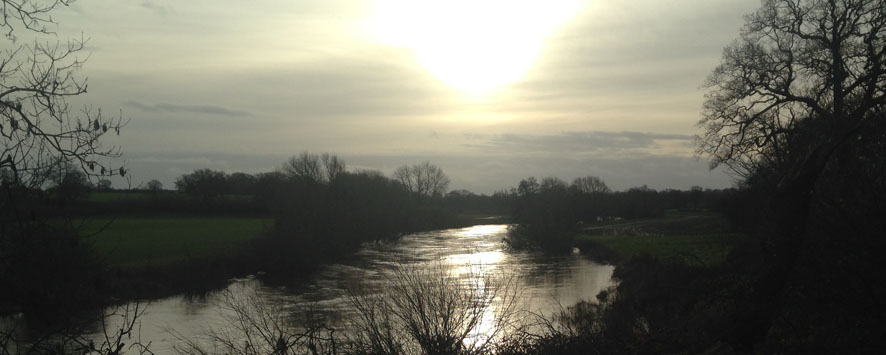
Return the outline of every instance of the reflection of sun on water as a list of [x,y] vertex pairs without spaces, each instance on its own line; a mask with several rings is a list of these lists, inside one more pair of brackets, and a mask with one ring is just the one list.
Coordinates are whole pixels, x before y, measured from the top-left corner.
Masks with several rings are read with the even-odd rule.
[[473,226],[459,233],[459,235],[464,236],[476,236],[491,235],[500,233],[504,231],[507,227],[503,225],[481,225],[479,226]]
[[[501,250],[493,250],[491,251],[477,251],[451,255],[446,257],[446,263],[450,264],[453,271],[458,275],[469,275],[473,273],[482,273],[494,270],[503,259],[505,255]],[[503,232],[507,226],[499,225],[481,225],[468,228],[458,233],[460,237],[492,236]]]
[[476,267],[494,267],[503,259],[504,255],[501,251],[488,251],[486,252],[480,252],[465,254],[459,254],[451,255],[446,258],[446,261],[456,267],[463,267],[467,268]]
[[532,65],[538,56],[544,40],[552,34],[556,27],[565,21],[577,11],[577,0],[522,1],[508,0],[455,0],[443,1],[421,0],[377,0],[372,18],[368,22],[369,32],[380,42],[411,49],[420,64],[432,75],[452,87],[473,96],[482,96],[494,89],[519,79]]
[[[444,260],[453,276],[460,279],[459,283],[462,287],[471,289],[476,291],[475,296],[490,303],[484,308],[478,322],[471,330],[470,334],[465,340],[465,345],[469,347],[476,344],[483,344],[500,331],[499,313],[501,308],[501,302],[509,302],[513,300],[503,300],[508,296],[503,292],[505,287],[512,287],[511,281],[502,273],[506,272],[499,267],[503,262],[507,255],[497,248],[496,250],[467,252],[447,256]],[[474,237],[493,236],[504,232],[507,227],[502,225],[482,225],[467,228],[459,232],[458,236],[467,238]]]

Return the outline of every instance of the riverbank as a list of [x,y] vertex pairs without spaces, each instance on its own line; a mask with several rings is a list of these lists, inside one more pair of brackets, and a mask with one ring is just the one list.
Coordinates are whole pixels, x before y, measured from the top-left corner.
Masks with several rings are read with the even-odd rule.
[[721,264],[736,245],[744,241],[744,236],[731,230],[725,217],[714,213],[702,211],[667,211],[665,216],[657,218],[633,219],[603,222],[586,226],[574,238],[575,245],[584,252],[588,253],[597,260],[617,264],[622,264],[634,258],[644,257],[654,259],[660,262],[684,264],[691,266],[712,266]]
[[[133,300],[151,300],[182,293],[198,295],[222,288],[233,278],[255,275],[268,282],[286,285],[295,285],[310,277],[313,272],[324,265],[340,262],[351,257],[353,249],[324,254],[323,262],[315,262],[311,259],[299,258],[298,255],[316,253],[311,251],[318,246],[305,245],[295,251],[277,248],[273,234],[274,220],[269,218],[226,216],[99,216],[79,220],[80,230],[98,257],[109,266],[110,298],[118,302]],[[462,215],[445,225],[414,232],[488,224],[505,220],[502,216],[472,214]],[[300,262],[275,265],[273,259],[287,254]]]
[[640,219],[608,221],[587,226],[574,237],[574,244],[593,259],[615,265],[613,276],[618,286],[598,295],[595,303],[581,303],[570,308],[561,317],[568,325],[567,330],[541,338],[533,346],[534,353],[625,353],[625,349],[631,349],[631,353],[731,353],[732,349],[711,339],[718,339],[733,326],[730,315],[736,304],[732,297],[739,294],[746,280],[741,265],[746,261],[747,237],[732,230],[724,217],[713,213],[694,211],[668,211],[663,217]]

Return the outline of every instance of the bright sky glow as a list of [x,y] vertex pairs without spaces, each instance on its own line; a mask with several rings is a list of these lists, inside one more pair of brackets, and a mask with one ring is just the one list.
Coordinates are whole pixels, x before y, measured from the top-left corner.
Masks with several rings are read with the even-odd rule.
[[113,182],[115,188],[135,186],[157,178],[169,189],[180,175],[201,168],[248,173],[269,172],[290,156],[304,151],[336,153],[354,170],[373,169],[389,175],[398,166],[428,161],[443,168],[452,181],[449,187],[487,194],[514,186],[523,178],[556,176],[568,181],[580,176],[597,175],[616,191],[645,184],[652,188],[729,187],[733,179],[720,171],[708,171],[706,159],[694,159],[693,139],[704,94],[698,87],[720,60],[723,47],[736,38],[745,15],[760,6],[757,0],[316,0],[282,1],[200,0],[131,0],[123,1],[77,1],[52,13],[58,39],[89,37],[87,62],[81,75],[89,80],[89,94],[70,99],[74,109],[88,105],[131,118],[124,132],[102,141],[103,146],[120,145],[131,174]]
[[552,34],[558,26],[576,14],[579,6],[576,0],[524,1],[492,0],[486,1],[456,0],[450,1],[414,0],[381,0],[377,4],[373,15],[368,24],[370,32],[379,41],[386,44],[408,48],[413,51],[416,59],[429,73],[449,86],[472,96],[480,96],[518,79],[531,68],[541,51],[544,40]]

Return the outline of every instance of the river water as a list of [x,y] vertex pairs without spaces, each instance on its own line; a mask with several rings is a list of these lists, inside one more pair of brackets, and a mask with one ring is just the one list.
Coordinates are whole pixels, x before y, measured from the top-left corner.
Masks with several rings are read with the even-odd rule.
[[226,290],[199,297],[175,296],[139,304],[146,312],[139,317],[141,342],[151,342],[150,349],[157,354],[170,354],[179,337],[191,338],[204,334],[206,329],[225,327],[227,312],[222,300],[226,297],[248,294],[294,312],[309,308],[329,325],[334,327],[347,321],[349,314],[348,290],[354,290],[355,278],[364,287],[375,290],[384,289],[392,271],[399,266],[443,269],[449,272],[477,275],[506,274],[522,293],[520,307],[536,313],[549,314],[584,299],[591,299],[602,290],[613,285],[612,276],[613,266],[600,264],[590,260],[577,250],[570,254],[555,256],[505,250],[502,240],[507,231],[507,225],[484,225],[465,228],[434,231],[405,236],[395,243],[368,245],[345,263],[324,266],[301,286],[294,288],[268,286],[253,277],[232,280]]

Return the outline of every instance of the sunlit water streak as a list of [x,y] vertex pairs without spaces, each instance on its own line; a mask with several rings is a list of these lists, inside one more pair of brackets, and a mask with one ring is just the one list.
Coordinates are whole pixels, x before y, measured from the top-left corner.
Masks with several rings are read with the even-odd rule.
[[[411,267],[426,268],[442,266],[449,274],[459,277],[466,287],[479,287],[489,280],[488,275],[510,275],[521,293],[521,308],[536,313],[551,314],[580,300],[591,299],[602,290],[614,284],[611,278],[614,267],[593,262],[579,253],[555,256],[505,250],[502,240],[507,231],[507,225],[487,225],[465,228],[426,232],[406,236],[396,243],[368,245],[347,263],[324,266],[299,288],[271,287],[252,277],[231,280],[227,290],[237,292],[247,290],[292,312],[303,313],[307,307],[317,316],[333,327],[342,327],[353,314],[349,309],[348,288],[353,287],[355,279],[370,289],[384,289],[390,273],[396,266],[405,264]],[[140,320],[140,334],[143,342],[151,341],[151,350],[158,354],[171,353],[176,340],[170,329],[185,337],[199,336],[209,327],[225,327],[225,309],[220,307],[221,293],[214,293],[202,298],[176,296],[149,302],[145,305],[147,310]],[[495,319],[500,305],[493,301],[469,341],[477,341],[494,331]]]

